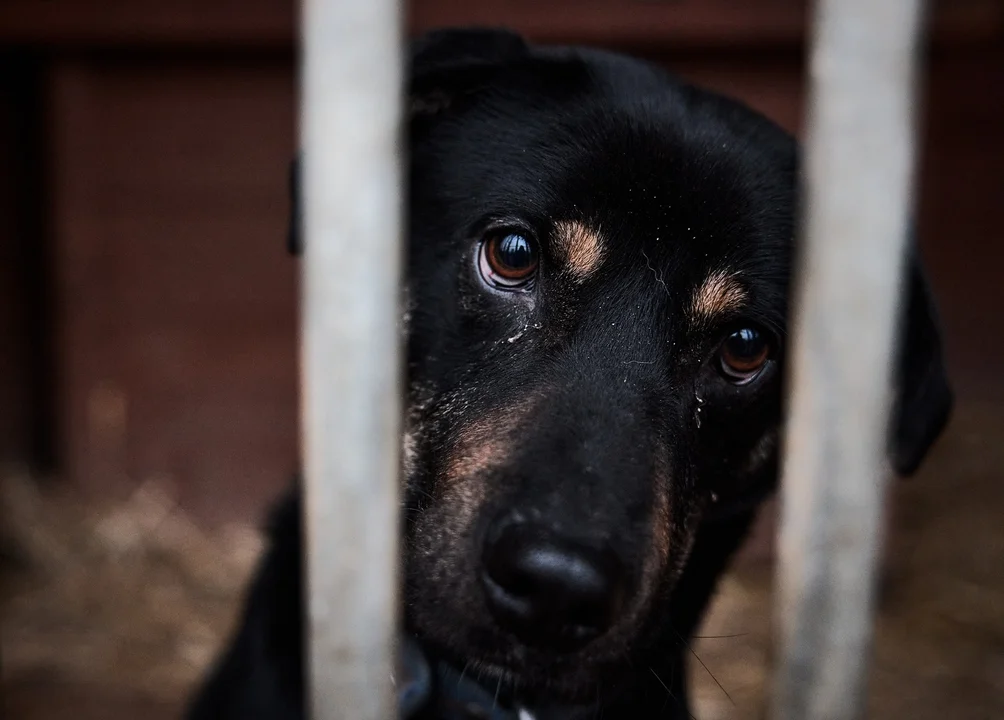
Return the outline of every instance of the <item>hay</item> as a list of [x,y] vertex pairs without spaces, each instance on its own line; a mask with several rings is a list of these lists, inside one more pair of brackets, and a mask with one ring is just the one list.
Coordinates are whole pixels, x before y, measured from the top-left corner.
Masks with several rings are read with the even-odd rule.
[[[970,401],[957,407],[952,424],[917,477],[892,483],[891,496],[894,511],[885,544],[882,591],[879,598],[866,718],[905,720],[983,720],[1004,716],[1004,525],[1004,406]],[[721,584],[700,634],[710,636],[692,645],[708,670],[692,658],[690,673],[695,715],[703,720],[750,720],[761,717],[770,687],[771,599],[773,572],[768,561],[737,562]],[[730,694],[731,701],[709,675],[710,671]]]
[[[69,489],[42,493],[24,473],[2,474],[4,548],[2,653],[5,681],[47,688],[77,687],[71,702],[80,704],[83,690],[129,692],[178,704],[231,632],[243,589],[261,549],[261,537],[253,528],[232,526],[205,534],[177,507],[170,485],[156,481],[145,483],[126,502],[111,507],[89,504]],[[879,718],[978,720],[999,716],[1004,703],[1004,528],[1000,521],[1004,505],[1004,409],[995,405],[970,403],[959,408],[951,428],[918,478],[893,485],[896,511],[886,546],[885,583],[879,607],[868,716]],[[772,568],[767,558],[742,557],[723,579],[694,649],[708,669],[692,659],[690,673],[695,715],[705,720],[741,720],[760,717],[769,678]]]
[[179,508],[169,485],[159,481],[144,482],[125,503],[103,508],[64,487],[45,492],[23,472],[11,472],[0,479],[4,517],[3,627],[1,645],[5,682],[40,676],[63,682],[128,689],[147,696],[177,701],[202,674],[232,629],[241,594],[263,545],[261,536],[253,527],[230,525],[210,535],[202,531]]

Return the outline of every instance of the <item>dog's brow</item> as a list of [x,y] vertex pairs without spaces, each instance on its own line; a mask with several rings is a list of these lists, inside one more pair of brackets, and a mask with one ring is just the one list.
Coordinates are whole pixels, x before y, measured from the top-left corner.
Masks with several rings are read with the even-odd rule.
[[693,324],[699,324],[707,322],[720,315],[740,309],[747,299],[747,292],[739,282],[735,274],[720,270],[716,270],[707,276],[695,292],[692,299],[690,310],[690,319]]
[[603,257],[604,245],[601,235],[596,231],[578,222],[570,221],[557,222],[555,236],[557,249],[567,269],[577,280],[582,281],[592,274],[599,266]]

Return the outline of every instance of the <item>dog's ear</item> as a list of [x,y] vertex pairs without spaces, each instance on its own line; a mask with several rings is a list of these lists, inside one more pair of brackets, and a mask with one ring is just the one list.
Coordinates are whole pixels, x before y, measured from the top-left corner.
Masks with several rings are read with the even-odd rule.
[[[433,115],[450,107],[455,99],[476,89],[490,78],[493,70],[510,61],[525,56],[529,46],[520,35],[505,29],[470,28],[432,31],[414,40],[411,45],[409,58],[408,107],[409,119]],[[292,255],[299,256],[303,253],[302,230],[302,212],[300,192],[300,157],[292,161],[289,178],[290,212],[286,246]]]
[[449,107],[459,97],[474,90],[485,83],[500,66],[527,55],[528,45],[520,35],[506,29],[470,28],[432,31],[414,40],[411,46],[408,94],[411,118],[435,114]]
[[933,298],[916,250],[912,243],[904,270],[904,291],[898,350],[896,358],[896,381],[890,438],[890,455],[895,472],[905,476],[914,473],[947,424],[953,404],[953,396],[945,365],[939,321]]
[[454,28],[431,31],[413,40],[411,46],[411,71],[414,76],[423,76],[435,71],[473,65],[496,65],[526,54],[528,46],[524,38],[515,32],[504,28]]

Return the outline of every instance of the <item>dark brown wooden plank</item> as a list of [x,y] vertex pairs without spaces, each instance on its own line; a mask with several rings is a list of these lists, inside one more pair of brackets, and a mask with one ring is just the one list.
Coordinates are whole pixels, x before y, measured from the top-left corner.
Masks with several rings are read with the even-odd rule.
[[[406,4],[411,33],[448,25],[508,25],[538,40],[600,43],[606,45],[727,46],[801,42],[804,37],[806,0],[500,0],[413,0]],[[0,42],[52,46],[116,47],[125,46],[292,47],[297,34],[297,7],[294,0],[5,0],[0,5]],[[999,0],[939,0],[934,11],[934,36],[941,42],[969,42],[999,38],[1004,34],[1004,4]]]
[[47,312],[42,219],[44,211],[39,164],[41,157],[41,138],[36,88],[38,65],[28,54],[0,50],[0,463],[11,462],[37,467],[46,465],[49,458],[47,427],[49,400],[46,390]]
[[177,484],[184,503],[206,517],[249,517],[287,481],[297,464],[295,262],[285,254],[286,178],[294,141],[293,68],[279,64],[222,65],[81,63],[68,62],[55,68],[52,81],[55,274],[58,291],[58,374],[63,467],[73,479],[103,494],[127,493],[140,481],[163,476]]

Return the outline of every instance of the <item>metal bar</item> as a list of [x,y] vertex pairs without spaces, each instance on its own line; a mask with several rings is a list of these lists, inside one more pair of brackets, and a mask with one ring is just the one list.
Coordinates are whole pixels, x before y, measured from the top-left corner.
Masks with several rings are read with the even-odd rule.
[[794,339],[786,437],[776,610],[779,635],[772,714],[777,720],[849,720],[863,713],[872,638],[873,596],[887,464],[884,458],[891,396],[890,383],[908,219],[912,206],[914,168],[917,56],[925,15],[921,0],[817,0],[815,14],[801,232],[800,261],[794,297]]
[[307,574],[308,704],[313,720],[389,720],[397,715],[391,680],[398,615],[398,481],[401,415],[399,325],[402,213],[401,137],[402,41],[401,14],[398,0],[306,0],[303,6],[302,129],[305,250],[302,280],[302,381],[301,390]]

